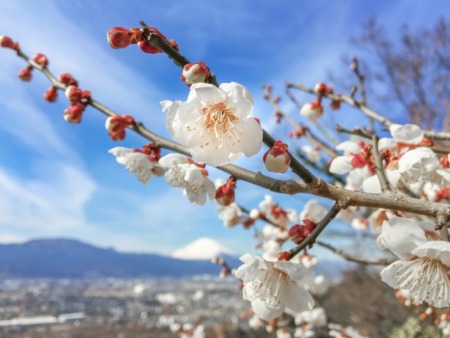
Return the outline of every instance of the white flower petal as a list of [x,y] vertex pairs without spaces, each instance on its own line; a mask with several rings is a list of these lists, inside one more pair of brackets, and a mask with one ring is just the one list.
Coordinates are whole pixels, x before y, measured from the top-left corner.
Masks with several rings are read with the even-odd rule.
[[314,300],[308,291],[301,287],[293,281],[288,281],[285,286],[284,291],[282,302],[284,303],[286,308],[296,312],[299,312],[312,309],[314,305]]
[[276,308],[274,308],[267,306],[266,302],[263,301],[257,298],[255,300],[251,301],[251,305],[253,310],[254,311],[256,316],[264,320],[265,320],[269,321],[278,317],[283,313],[284,309],[284,307]]
[[409,259],[413,257],[412,250],[428,241],[423,230],[414,222],[406,218],[400,217],[393,217],[388,221],[384,221],[382,227],[382,234],[384,243],[387,247],[391,251],[401,259]]
[[418,257],[427,257],[441,261],[445,265],[450,268],[450,242],[444,241],[438,240],[440,241],[429,241],[419,246],[411,252],[412,254]]
[[335,158],[334,158],[331,163],[329,169],[330,173],[340,174],[344,174],[349,172],[354,168],[351,164],[351,158],[346,156],[339,156]]
[[389,129],[395,141],[413,144],[419,144],[422,140],[424,136],[423,131],[416,125],[410,124],[402,125],[396,124],[392,124]]

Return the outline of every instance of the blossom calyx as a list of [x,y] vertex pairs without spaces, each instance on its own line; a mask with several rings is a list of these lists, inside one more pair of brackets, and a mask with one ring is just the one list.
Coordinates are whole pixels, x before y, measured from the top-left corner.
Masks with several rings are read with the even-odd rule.
[[225,184],[222,185],[216,189],[215,198],[218,203],[224,206],[227,206],[234,202],[235,198],[235,193],[236,179],[234,176],[230,176]]
[[7,36],[2,35],[1,37],[0,35],[0,45],[1,47],[13,49],[13,50],[18,51],[20,50],[20,47],[18,42],[14,42],[12,39]]
[[289,167],[291,160],[288,150],[288,145],[279,140],[275,141],[274,145],[264,154],[263,159],[267,170],[273,172],[282,173],[286,172]]
[[210,75],[210,71],[207,65],[203,62],[198,62],[194,63],[189,63],[183,66],[183,71],[181,77],[182,80],[189,88],[192,84],[202,82],[206,82]]

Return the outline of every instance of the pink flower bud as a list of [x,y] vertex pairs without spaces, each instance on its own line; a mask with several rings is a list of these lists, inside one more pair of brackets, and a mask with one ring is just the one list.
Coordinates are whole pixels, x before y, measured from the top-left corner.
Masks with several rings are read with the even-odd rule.
[[53,86],[49,87],[51,88],[46,89],[48,90],[44,93],[44,99],[47,101],[52,103],[56,101],[58,96],[57,88]]
[[224,206],[227,206],[234,202],[235,198],[235,194],[236,178],[232,176],[230,176],[225,184],[219,187],[216,191],[215,198],[218,203]]
[[47,67],[49,62],[48,61],[47,57],[43,54],[42,53],[38,53],[34,55],[33,59],[36,63],[42,67]]
[[31,66],[27,66],[27,67],[23,69],[18,73],[18,77],[22,80],[26,82],[28,82],[30,81],[32,77],[32,73],[33,67]]
[[115,141],[120,141],[124,139],[126,135],[125,129],[131,126],[135,123],[133,117],[126,115],[121,116],[118,115],[114,116],[108,117],[105,123],[105,127],[108,131],[111,138]]
[[67,87],[65,91],[65,95],[69,100],[72,104],[75,103],[80,102],[83,94],[81,89],[76,86],[72,85],[71,85]]
[[188,63],[183,67],[183,71],[181,77],[182,81],[185,82],[188,87],[195,83],[206,82],[210,75],[210,70],[204,62],[198,62],[196,63]]
[[331,109],[336,110],[340,109],[341,103],[341,101],[339,100],[332,100],[330,103],[330,105]]
[[114,141],[121,141],[125,139],[126,133],[124,129],[119,129],[116,131],[112,131],[108,134],[110,138]]
[[72,123],[80,123],[81,121],[82,115],[85,109],[85,106],[81,104],[76,104],[64,110],[64,118],[67,122]]
[[267,170],[273,172],[282,173],[286,172],[289,167],[291,160],[290,156],[288,152],[288,146],[280,141],[275,141],[274,145],[264,154],[263,159]]
[[312,101],[314,102],[310,102],[303,105],[300,111],[300,114],[304,116],[313,122],[316,123],[319,118],[323,115],[323,107],[319,101]]
[[110,46],[115,49],[125,48],[131,44],[133,39],[133,32],[126,28],[122,27],[114,27],[110,29],[109,29],[107,33],[107,40]]
[[78,86],[78,82],[71,74],[67,73],[61,73],[59,79],[63,84],[67,86],[71,86],[72,85],[77,87]]
[[304,241],[308,234],[306,227],[302,224],[294,224],[289,230],[288,234],[291,241],[297,244],[299,244]]
[[159,53],[163,53],[164,52],[160,49],[150,44],[145,40],[140,42],[139,41],[138,45],[141,50],[146,53],[153,54]]
[[20,47],[18,42],[13,42],[13,40],[7,36],[0,36],[0,46],[5,48],[9,48],[14,50],[19,51]]

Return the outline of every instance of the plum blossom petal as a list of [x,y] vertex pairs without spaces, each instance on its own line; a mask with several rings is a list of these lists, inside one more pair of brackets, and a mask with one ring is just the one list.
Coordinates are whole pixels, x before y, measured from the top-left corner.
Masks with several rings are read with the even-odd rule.
[[424,147],[420,147],[409,151],[403,155],[400,159],[398,163],[399,172],[409,174],[410,176],[414,176],[419,177],[423,174],[428,174],[434,170],[439,166],[439,161],[435,153],[429,148]]
[[400,125],[398,124],[392,124],[389,128],[391,134],[395,141],[407,143],[412,144],[418,144],[423,140],[424,134],[422,130],[417,125],[411,124]]
[[349,172],[354,168],[351,164],[351,158],[346,156],[339,156],[335,158],[334,158],[331,163],[329,169],[330,172],[336,174],[344,174]]
[[146,154],[137,150],[123,147],[115,147],[111,149],[108,152],[117,157],[116,158],[117,162],[123,165],[128,169],[130,173],[135,173],[138,179],[141,183],[146,184],[150,181],[151,176],[160,176],[164,175],[165,169],[159,165],[157,161],[152,161]]
[[178,102],[162,101],[163,110],[167,112],[167,127],[173,138],[189,148],[194,161],[209,164],[213,166],[220,166],[236,160],[243,154],[248,157],[252,156],[259,152],[262,144],[262,129],[258,122],[251,116],[253,105],[253,100],[248,90],[242,85],[233,82],[223,84],[218,88],[212,84],[204,83],[196,83],[191,86],[189,96],[185,102]]
[[423,230],[417,223],[409,219],[402,217],[393,217],[388,221],[384,221],[382,225],[382,239],[381,239],[386,247],[401,259],[407,260],[413,258],[412,250],[428,241]]
[[349,140],[341,143],[336,146],[336,149],[341,150],[343,151],[345,155],[350,154],[357,154],[361,152],[363,150],[359,144],[360,143],[350,140]]

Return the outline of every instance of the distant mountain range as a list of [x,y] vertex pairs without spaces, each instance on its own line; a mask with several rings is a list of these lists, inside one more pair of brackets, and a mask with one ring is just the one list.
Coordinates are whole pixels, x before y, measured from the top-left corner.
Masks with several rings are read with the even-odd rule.
[[[67,239],[39,239],[20,244],[0,244],[0,278],[11,277],[34,278],[92,278],[111,277],[126,278],[149,277],[185,277],[203,274],[218,275],[222,266],[214,264],[209,260],[192,260],[180,259],[154,254],[121,253],[113,249],[106,249],[87,244],[77,240]],[[317,272],[325,274],[331,277],[338,277],[348,265],[343,262],[322,262]],[[242,264],[237,257],[229,255],[220,255],[226,259],[231,268],[236,268]]]
[[[87,244],[77,240],[67,239],[39,239],[20,244],[0,244],[0,277],[16,277],[35,278],[39,277],[60,278],[76,278],[119,277],[123,278],[142,277],[178,277],[202,274],[219,274],[221,267],[208,260],[183,260],[155,254],[120,253],[113,249],[104,249]],[[227,260],[232,267],[236,267],[240,264],[237,258],[229,256]]]

